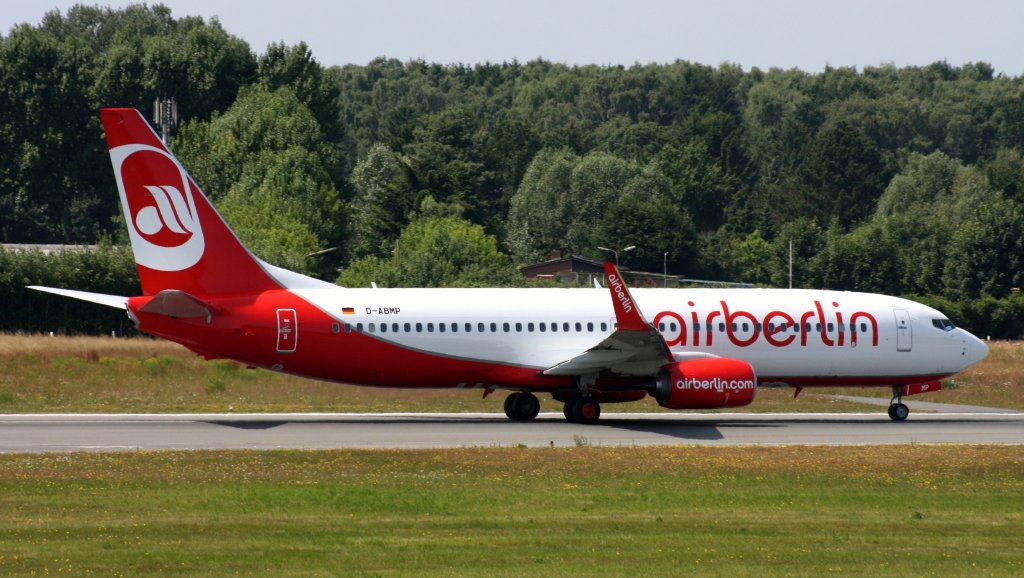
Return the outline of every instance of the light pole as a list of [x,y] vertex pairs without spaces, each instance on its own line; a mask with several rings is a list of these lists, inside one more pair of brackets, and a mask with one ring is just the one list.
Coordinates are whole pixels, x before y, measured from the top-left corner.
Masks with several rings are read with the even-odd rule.
[[619,264],[619,252],[627,252],[632,250],[636,248],[636,245],[631,245],[624,248],[616,250],[616,249],[607,248],[602,246],[598,246],[598,249],[614,253],[616,266],[617,268]]
[[667,257],[669,254],[669,252],[663,252],[663,288],[667,288]]

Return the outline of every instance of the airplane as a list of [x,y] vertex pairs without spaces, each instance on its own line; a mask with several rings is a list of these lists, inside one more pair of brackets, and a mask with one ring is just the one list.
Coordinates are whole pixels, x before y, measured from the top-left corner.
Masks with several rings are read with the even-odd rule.
[[207,359],[226,358],[253,367],[327,381],[381,387],[482,389],[485,395],[506,389],[504,411],[511,420],[528,421],[539,415],[539,393],[562,403],[566,420],[586,424],[598,423],[602,404],[638,401],[650,395],[663,407],[675,410],[738,407],[751,403],[759,386],[793,387],[855,386],[892,388],[889,417],[902,422],[910,413],[902,397],[941,388],[941,381],[985,359],[987,345],[934,309],[903,298],[856,292],[797,289],[629,289],[614,263],[604,263],[605,287],[565,289],[515,288],[345,288],[271,265],[259,259],[242,244],[184,168],[136,109],[101,109],[101,119],[144,295],[127,297],[40,286],[30,288],[123,309],[140,331],[178,343]]

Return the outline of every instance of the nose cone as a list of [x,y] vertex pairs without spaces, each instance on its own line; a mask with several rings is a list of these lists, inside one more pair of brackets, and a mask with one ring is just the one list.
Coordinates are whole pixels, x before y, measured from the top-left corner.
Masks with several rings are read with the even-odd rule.
[[978,363],[985,359],[990,351],[984,341],[965,331],[960,330],[963,332],[963,347],[962,356],[964,364],[963,370]]

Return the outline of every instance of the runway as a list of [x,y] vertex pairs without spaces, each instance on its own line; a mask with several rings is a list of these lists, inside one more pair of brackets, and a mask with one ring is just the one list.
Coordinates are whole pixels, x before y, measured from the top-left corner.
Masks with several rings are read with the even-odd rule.
[[534,422],[513,422],[499,414],[174,414],[82,414],[0,415],[0,452],[38,452],[230,449],[431,448],[522,446],[532,447],[688,445],[789,445],[907,444],[911,443],[1024,444],[1024,413],[916,413],[900,424],[879,413],[857,414],[648,413],[604,413],[598,426],[567,423],[560,413],[541,414]]

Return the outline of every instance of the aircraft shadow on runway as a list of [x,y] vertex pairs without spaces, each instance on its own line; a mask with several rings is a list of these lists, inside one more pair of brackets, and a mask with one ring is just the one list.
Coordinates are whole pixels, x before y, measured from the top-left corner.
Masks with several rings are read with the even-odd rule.
[[697,440],[708,441],[725,439],[718,426],[722,425],[738,429],[759,428],[777,428],[783,426],[775,424],[752,422],[738,422],[713,419],[696,421],[692,419],[675,421],[632,419],[611,419],[600,422],[600,426],[624,430],[668,436],[684,440]]

